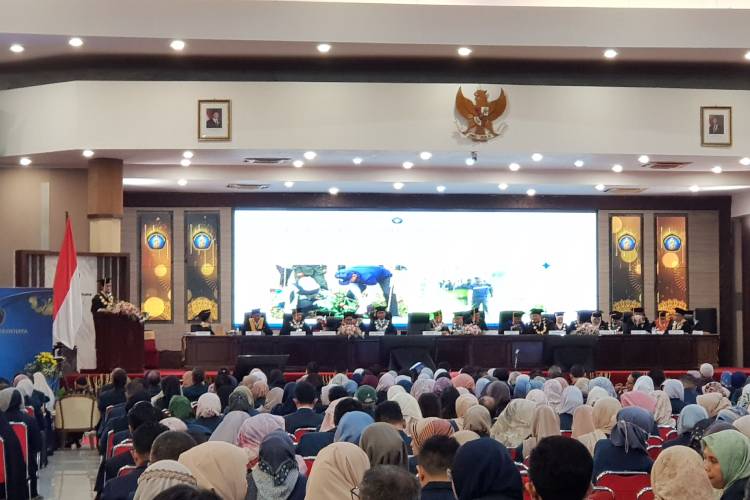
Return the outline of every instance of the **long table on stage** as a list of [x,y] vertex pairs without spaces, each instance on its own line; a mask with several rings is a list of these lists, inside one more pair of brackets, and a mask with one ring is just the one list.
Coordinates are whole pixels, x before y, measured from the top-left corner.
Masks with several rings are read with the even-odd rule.
[[592,356],[587,362],[598,371],[661,368],[679,370],[695,369],[702,363],[706,362],[718,365],[719,335],[640,335],[568,336],[564,337],[527,335],[515,336],[493,335],[468,337],[395,335],[353,339],[334,336],[206,336],[184,335],[185,367],[190,368],[198,366],[208,369],[235,366],[238,355],[266,355],[289,354],[286,370],[303,370],[309,361],[316,361],[322,371],[367,367],[377,364],[388,368],[393,350],[407,348],[420,349],[429,354],[436,363],[446,361],[454,368],[470,365],[481,367],[514,367],[525,369],[546,367],[562,359],[578,361],[575,356]]

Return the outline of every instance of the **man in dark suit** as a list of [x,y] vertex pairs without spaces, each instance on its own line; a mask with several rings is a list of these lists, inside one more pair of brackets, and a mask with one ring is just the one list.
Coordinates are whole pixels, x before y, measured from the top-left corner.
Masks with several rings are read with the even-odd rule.
[[98,292],[92,299],[92,303],[91,310],[92,314],[101,309],[106,309],[110,307],[114,304],[114,298],[111,291],[111,278],[105,278],[97,280],[98,288]]
[[504,322],[502,326],[502,332],[507,331],[516,331],[523,332],[525,326],[522,320],[523,313],[519,311],[512,312],[512,318]]
[[210,110],[209,118],[206,122],[206,128],[222,128],[222,122],[221,111],[217,109],[212,109],[214,110]]
[[128,500],[135,492],[138,486],[138,479],[148,466],[152,445],[155,439],[161,434],[168,431],[166,427],[156,422],[150,422],[142,425],[133,433],[133,449],[130,453],[132,456],[136,469],[122,477],[117,477],[108,481],[107,482],[100,496],[100,500]]
[[307,335],[312,335],[312,329],[305,323],[303,314],[301,310],[297,309],[293,313],[289,319],[285,321],[280,331],[279,335],[290,335],[291,332],[303,332]]
[[370,319],[370,324],[368,328],[368,334],[374,332],[381,332],[390,335],[397,335],[398,332],[392,323],[391,319],[387,317],[386,307],[380,306],[376,308],[374,317]]
[[709,134],[724,134],[724,130],[723,117],[716,115],[710,115],[709,120]]
[[203,368],[197,367],[192,370],[193,385],[187,387],[183,387],[182,394],[192,402],[197,401],[200,396],[207,392],[208,389],[205,383],[205,372]]
[[115,368],[111,373],[111,384],[109,389],[103,389],[98,398],[98,408],[102,419],[105,417],[107,406],[113,406],[122,403],[126,401],[125,387],[128,379],[127,374],[123,368]]
[[527,325],[525,331],[521,333],[527,334],[540,335],[547,335],[549,328],[547,321],[542,315],[543,310],[539,308],[535,308],[530,310],[530,321]]
[[300,428],[319,428],[325,415],[316,413],[313,409],[317,400],[315,389],[311,384],[303,381],[297,383],[294,392],[294,403],[297,409],[294,413],[285,416],[285,428],[288,433],[293,433]]
[[632,316],[628,320],[623,322],[623,334],[630,334],[634,330],[640,330],[651,331],[652,327],[652,323],[646,318],[644,308],[640,307],[633,308]]

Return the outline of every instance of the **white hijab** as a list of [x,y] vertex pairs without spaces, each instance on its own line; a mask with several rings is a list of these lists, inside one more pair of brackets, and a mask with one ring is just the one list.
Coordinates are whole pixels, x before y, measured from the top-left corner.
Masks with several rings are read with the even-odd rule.
[[44,375],[40,372],[35,372],[33,375],[33,385],[34,389],[46,395],[50,399],[45,405],[48,412],[52,412],[54,408],[55,402],[55,394],[49,386]]

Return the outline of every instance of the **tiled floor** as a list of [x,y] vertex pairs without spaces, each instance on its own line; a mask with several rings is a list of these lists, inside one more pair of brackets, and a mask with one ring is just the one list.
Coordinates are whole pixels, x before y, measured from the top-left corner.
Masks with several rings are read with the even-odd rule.
[[96,451],[87,449],[66,450],[57,450],[49,460],[49,466],[39,472],[40,476],[38,486],[39,494],[47,500],[88,500],[94,498],[93,489],[99,462],[99,457]]

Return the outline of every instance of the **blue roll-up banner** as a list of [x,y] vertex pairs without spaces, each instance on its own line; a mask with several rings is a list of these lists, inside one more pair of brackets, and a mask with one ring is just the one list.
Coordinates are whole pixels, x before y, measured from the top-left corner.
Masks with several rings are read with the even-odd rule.
[[22,370],[26,364],[33,361],[37,353],[52,350],[52,325],[53,303],[52,289],[46,288],[0,288],[0,376],[9,379]]

